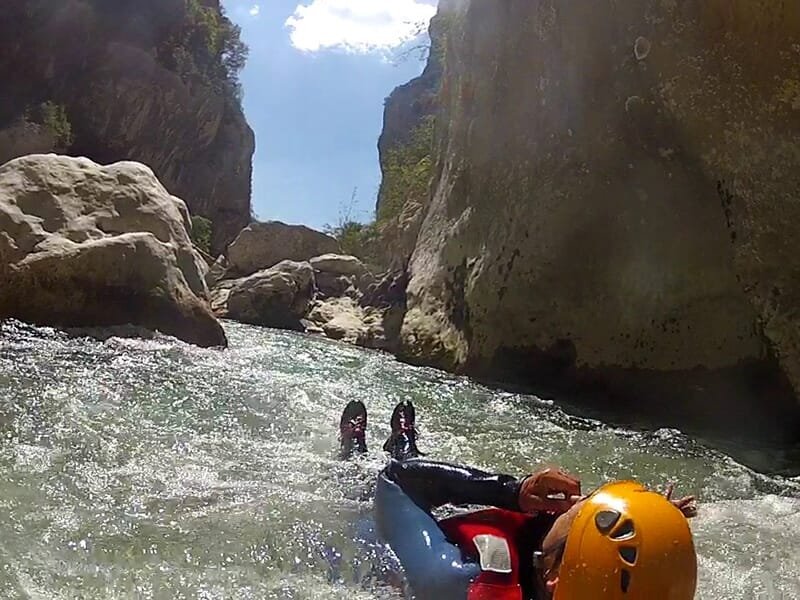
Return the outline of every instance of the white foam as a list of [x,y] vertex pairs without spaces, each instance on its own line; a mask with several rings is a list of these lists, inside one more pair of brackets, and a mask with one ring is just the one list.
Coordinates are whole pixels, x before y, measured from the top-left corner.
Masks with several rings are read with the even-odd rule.
[[800,499],[771,495],[751,500],[732,500],[701,504],[701,513],[693,522],[700,561],[699,586],[699,598],[710,600],[750,600],[767,599],[800,600]]

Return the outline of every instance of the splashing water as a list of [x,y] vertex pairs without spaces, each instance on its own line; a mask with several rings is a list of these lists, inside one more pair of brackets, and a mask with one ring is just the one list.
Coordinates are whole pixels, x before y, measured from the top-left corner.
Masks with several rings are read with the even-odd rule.
[[[760,475],[672,429],[641,433],[607,427],[595,421],[568,416],[555,405],[533,397],[489,390],[468,380],[402,364],[388,356],[320,339],[226,323],[231,349],[224,351],[198,349],[170,339],[97,341],[10,322],[0,331],[0,598],[165,598],[385,599],[402,597],[392,584],[386,554],[370,542],[370,490],[384,459],[380,451],[394,403],[409,398],[417,405],[421,449],[433,457],[521,475],[544,464],[558,464],[581,475],[586,490],[611,478],[634,477],[656,487],[678,481],[676,493],[697,493],[702,513],[692,522],[700,558],[699,599],[800,599],[800,480]],[[370,454],[352,462],[337,461],[338,414],[349,399],[362,399],[370,411]]]

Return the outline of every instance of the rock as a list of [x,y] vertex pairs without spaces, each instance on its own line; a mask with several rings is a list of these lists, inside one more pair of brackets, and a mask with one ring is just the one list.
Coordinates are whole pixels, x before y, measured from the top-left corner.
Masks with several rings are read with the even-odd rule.
[[187,342],[201,346],[223,346],[227,344],[224,332],[205,304],[190,291],[177,264],[173,250],[150,233],[130,233],[71,246],[55,247],[49,251],[33,253],[15,265],[0,296],[0,314],[37,324],[67,327],[92,327],[115,326],[129,323],[177,337]]
[[231,290],[246,278],[239,278],[237,279],[227,279],[216,283],[214,287],[210,290],[210,306],[213,313],[219,318],[228,318],[228,300]]
[[231,289],[227,299],[227,307],[230,318],[246,323],[284,329],[304,331],[301,321],[306,314],[313,294],[314,284],[313,270],[308,262],[296,262],[286,260],[272,267],[242,279]]
[[309,321],[321,329],[328,338],[343,341],[364,347],[392,351],[396,349],[402,318],[402,312],[359,306],[352,298],[343,297],[315,301],[307,317]]
[[364,311],[348,298],[338,298],[323,306],[318,307],[308,316],[312,322],[320,318],[319,312],[324,308],[325,316],[321,321],[320,325],[326,336],[332,339],[340,340],[355,344],[359,343],[366,336],[367,328]]
[[381,307],[400,306],[405,307],[406,301],[406,289],[408,282],[408,275],[406,271],[401,270],[387,273],[378,281],[373,281],[366,289],[361,300],[361,306],[368,306]]
[[347,295],[357,299],[360,295],[361,290],[366,289],[369,284],[373,282],[374,277],[363,263],[357,258],[353,256],[332,254],[327,254],[312,258],[310,262],[315,271],[315,278],[318,291],[324,297],[335,297]]
[[38,324],[71,327],[109,326],[130,324],[150,327],[202,346],[226,345],[224,333],[204,302],[208,292],[203,277],[203,261],[194,251],[188,234],[189,216],[185,204],[164,189],[148,167],[131,161],[102,167],[87,159],[47,155],[34,155],[7,162],[0,171],[0,318],[12,317]]
[[338,275],[334,273],[322,272],[315,272],[316,287],[320,296],[328,298],[333,297],[348,296],[356,296],[358,293],[356,286],[357,285],[352,278],[342,275]]
[[[234,95],[221,89],[220,82],[179,72],[186,67],[186,58],[175,59],[181,51],[192,61],[183,33],[197,26],[197,4],[179,0],[145,0],[134,2],[95,2],[91,0],[68,0],[47,6],[36,0],[13,0],[0,20],[0,81],[4,81],[3,110],[0,119],[0,162],[35,152],[57,152],[72,155],[84,155],[104,164],[131,159],[149,165],[169,190],[186,200],[193,215],[201,215],[213,220],[212,244],[215,254],[223,251],[250,218],[251,161],[255,145],[253,134]],[[63,109],[64,123],[52,118],[34,121],[37,108],[42,102]],[[204,2],[205,24],[223,25],[220,4]]]
[[301,319],[300,322],[304,329],[305,333],[312,335],[324,335],[324,330],[311,321],[307,319]]
[[270,267],[284,260],[305,261],[320,255],[339,252],[339,244],[335,238],[301,225],[289,225],[276,221],[263,223],[252,223],[243,229],[228,249],[228,257],[232,269],[242,275],[248,275]]
[[[800,251],[800,207],[799,102],[800,12],[794,4],[617,1],[614,9],[586,0],[562,6],[531,0],[509,0],[500,12],[491,2],[461,1],[458,18],[451,19],[437,121],[435,181],[409,265],[408,310],[402,330],[404,358],[488,378],[532,384],[586,382],[617,399],[629,396],[639,412],[664,401],[664,395],[640,394],[649,380],[651,392],[701,371],[713,377],[747,372],[735,400],[707,394],[685,402],[675,386],[669,405],[718,423],[734,421],[768,433],[783,421],[787,430],[797,423],[800,382]],[[787,376],[794,386],[794,399],[785,395]]]
[[357,257],[348,255],[330,254],[312,257],[309,262],[316,272],[321,272],[347,276],[362,277],[367,273],[367,268]]
[[213,287],[220,281],[224,279],[229,268],[229,263],[226,257],[221,254],[211,266],[205,276],[205,281],[208,287]]

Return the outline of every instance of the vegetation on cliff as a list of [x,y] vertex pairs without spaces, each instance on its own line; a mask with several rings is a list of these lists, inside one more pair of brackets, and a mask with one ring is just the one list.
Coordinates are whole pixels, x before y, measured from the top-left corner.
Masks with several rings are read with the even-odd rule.
[[194,244],[201,250],[207,254],[211,254],[211,244],[213,229],[213,225],[212,221],[204,217],[195,215],[191,219],[192,224],[191,237]]
[[241,41],[241,28],[231,22],[222,7],[203,6],[198,0],[186,0],[186,18],[182,20],[160,47],[158,53],[160,61],[169,69],[179,74],[185,82],[190,83],[195,80],[233,99],[239,104],[242,94],[239,74],[244,67],[248,56],[248,47]]
[[429,193],[430,179],[432,172],[433,135],[435,119],[434,115],[426,115],[410,133],[407,142],[398,144],[390,148],[384,155],[383,168],[383,180],[377,208],[377,223],[382,223],[398,217],[408,199],[420,199]]
[[172,194],[187,200],[192,213],[213,220],[212,250],[219,253],[250,220],[251,162],[255,139],[242,113],[239,75],[248,55],[239,27],[232,23],[218,0],[73,0],[55,3],[50,0],[14,0],[0,15],[0,80],[4,84],[0,108],[0,163],[24,155],[50,152],[86,156],[103,165],[130,159],[149,165]]
[[432,171],[433,136],[435,120],[434,115],[426,115],[411,132],[405,142],[395,144],[383,154],[383,178],[376,209],[373,219],[366,223],[359,222],[353,215],[354,199],[342,212],[336,225],[326,225],[325,230],[339,241],[343,252],[356,256],[370,263],[383,264],[388,262],[382,234],[385,229],[398,220],[407,203],[420,200],[429,194]]
[[54,142],[57,148],[67,148],[72,144],[73,138],[71,125],[64,105],[49,101],[36,105],[27,107],[24,112],[23,118],[25,122],[41,125],[53,136]]

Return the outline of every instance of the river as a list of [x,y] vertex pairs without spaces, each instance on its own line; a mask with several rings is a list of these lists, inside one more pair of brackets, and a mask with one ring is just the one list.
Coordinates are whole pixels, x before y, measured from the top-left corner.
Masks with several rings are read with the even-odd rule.
[[[467,379],[399,363],[390,356],[311,337],[226,323],[231,347],[225,351],[199,349],[168,338],[93,340],[7,321],[0,332],[0,598],[29,599],[200,598],[350,599],[401,598],[380,574],[385,557],[363,542],[370,513],[369,489],[384,459],[380,450],[393,404],[408,397],[417,404],[421,449],[434,456],[521,475],[540,465],[556,464],[581,475],[585,490],[611,478],[636,477],[653,486],[677,481],[676,494],[697,493],[701,511],[693,523],[700,560],[699,598],[707,600],[800,599],[800,479],[759,474],[675,430],[633,432],[567,414],[556,404],[533,397],[485,388]],[[336,460],[338,414],[349,399],[363,399],[370,411],[370,455],[351,462]]]

